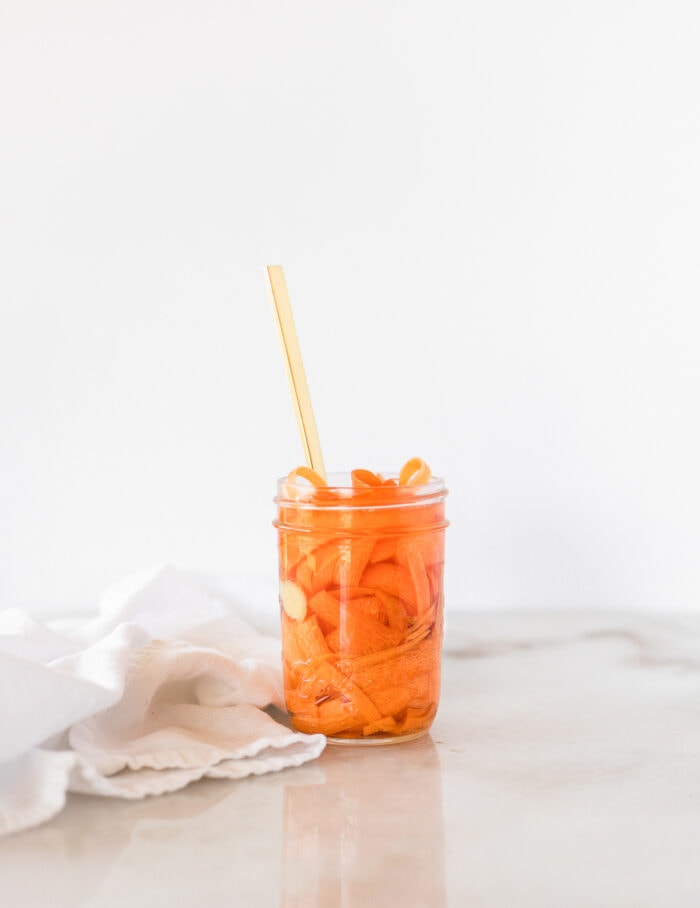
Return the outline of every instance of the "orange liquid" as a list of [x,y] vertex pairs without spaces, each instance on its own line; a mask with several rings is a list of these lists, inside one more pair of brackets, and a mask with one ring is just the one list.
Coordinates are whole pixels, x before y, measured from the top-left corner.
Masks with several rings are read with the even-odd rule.
[[415,736],[428,730],[438,709],[440,682],[440,658],[443,629],[444,496],[420,501],[413,488],[386,487],[357,489],[342,495],[332,488],[317,489],[300,504],[281,500],[278,519],[282,636],[286,703],[295,729],[309,733],[322,733],[332,738],[371,741]]

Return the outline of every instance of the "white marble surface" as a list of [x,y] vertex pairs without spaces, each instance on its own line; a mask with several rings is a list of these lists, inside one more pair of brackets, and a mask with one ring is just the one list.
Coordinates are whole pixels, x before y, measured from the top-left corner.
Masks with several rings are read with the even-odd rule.
[[66,810],[46,826],[0,841],[0,905],[51,908],[112,908],[116,906],[282,906],[296,908],[375,906],[468,906],[472,908],[608,908],[696,908],[700,903],[700,617],[544,614],[451,617],[447,633],[442,706],[430,737],[402,745],[371,749],[329,747],[318,761],[301,768],[239,782],[202,782],[171,796],[133,803],[72,796]]

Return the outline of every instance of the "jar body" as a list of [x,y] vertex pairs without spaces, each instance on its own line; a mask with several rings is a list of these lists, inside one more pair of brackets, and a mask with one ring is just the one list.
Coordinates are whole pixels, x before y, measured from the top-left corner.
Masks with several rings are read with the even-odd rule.
[[389,743],[412,739],[428,730],[438,709],[443,628],[444,500],[446,493],[441,480],[432,480],[424,486],[383,490],[337,486],[310,493],[280,481],[277,497],[282,648],[286,705],[296,729],[308,733],[323,733],[333,742]]

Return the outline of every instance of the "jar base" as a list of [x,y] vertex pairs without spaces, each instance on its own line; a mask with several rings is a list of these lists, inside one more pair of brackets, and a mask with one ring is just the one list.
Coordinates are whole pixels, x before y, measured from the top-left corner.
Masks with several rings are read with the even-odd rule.
[[414,740],[423,736],[429,732],[428,728],[406,735],[401,735],[381,737],[367,737],[357,738],[337,737],[327,736],[327,743],[333,745],[366,747],[369,746],[381,746],[398,744]]

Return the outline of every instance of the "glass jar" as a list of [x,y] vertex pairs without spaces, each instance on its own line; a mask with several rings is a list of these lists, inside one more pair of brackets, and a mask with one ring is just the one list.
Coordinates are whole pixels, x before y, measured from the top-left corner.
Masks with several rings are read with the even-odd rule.
[[398,485],[396,478],[386,473],[387,485],[354,485],[346,474],[329,474],[327,487],[314,487],[300,480],[279,479],[275,525],[278,531],[282,650],[286,706],[297,731],[325,734],[332,742],[382,744],[410,740],[427,732],[438,709],[443,625],[444,516],[445,485],[438,477],[417,485]]

